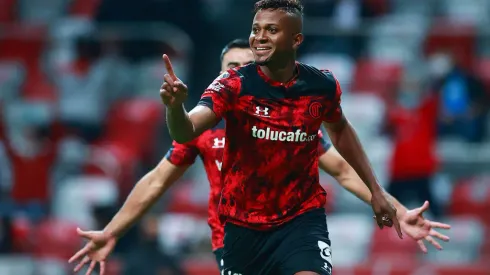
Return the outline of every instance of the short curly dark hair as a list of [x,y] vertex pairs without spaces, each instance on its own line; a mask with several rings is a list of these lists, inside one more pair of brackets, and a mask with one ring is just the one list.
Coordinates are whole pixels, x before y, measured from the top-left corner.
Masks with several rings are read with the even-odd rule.
[[265,9],[272,9],[274,10],[279,9],[289,13],[293,13],[302,16],[303,14],[303,6],[300,1],[301,0],[260,0],[255,3],[254,8],[254,13],[256,13],[260,10]]

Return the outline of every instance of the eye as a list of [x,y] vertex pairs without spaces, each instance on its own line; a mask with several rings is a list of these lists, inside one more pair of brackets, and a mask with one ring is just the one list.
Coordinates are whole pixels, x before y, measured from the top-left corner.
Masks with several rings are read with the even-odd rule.
[[272,27],[273,28],[269,28],[269,32],[273,34],[277,33],[277,29]]
[[258,28],[254,27],[252,29],[252,33],[255,34],[258,32]]

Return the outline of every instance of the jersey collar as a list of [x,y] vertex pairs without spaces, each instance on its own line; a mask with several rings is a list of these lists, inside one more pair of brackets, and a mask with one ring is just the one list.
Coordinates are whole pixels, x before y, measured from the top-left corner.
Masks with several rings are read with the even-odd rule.
[[288,88],[295,84],[297,79],[299,75],[299,63],[295,61],[295,65],[296,67],[294,76],[288,82],[284,83],[279,82],[268,77],[261,69],[259,65],[256,65],[258,74],[264,81],[272,86],[277,87],[283,87]]

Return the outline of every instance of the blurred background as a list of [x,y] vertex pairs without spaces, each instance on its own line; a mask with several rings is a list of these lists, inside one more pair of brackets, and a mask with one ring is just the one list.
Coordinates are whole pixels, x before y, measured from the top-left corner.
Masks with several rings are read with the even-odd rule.
[[[67,260],[83,243],[76,235],[75,228],[102,229],[118,209],[137,180],[158,163],[171,143],[164,121],[164,108],[157,93],[165,70],[161,59],[162,52],[169,54],[179,77],[189,84],[191,92],[187,107],[193,108],[205,87],[220,73],[219,55],[223,46],[233,38],[248,38],[254,0],[0,0],[0,275],[58,275],[71,273]],[[426,217],[452,224],[451,239],[440,253],[431,248],[428,255],[422,255],[413,241],[397,239],[391,230],[376,230],[369,207],[341,189],[329,176],[321,173],[321,181],[328,193],[327,209],[336,275],[450,275],[455,274],[490,275],[490,137],[489,133],[490,63],[490,0],[304,0],[306,40],[300,51],[300,60],[315,66],[332,70],[343,86],[343,110],[356,128],[382,184],[407,206],[417,207],[430,198],[431,210]],[[206,220],[208,183],[201,164],[197,162],[145,218],[121,240],[108,266],[109,274],[174,274],[207,275],[218,274],[211,250]]]

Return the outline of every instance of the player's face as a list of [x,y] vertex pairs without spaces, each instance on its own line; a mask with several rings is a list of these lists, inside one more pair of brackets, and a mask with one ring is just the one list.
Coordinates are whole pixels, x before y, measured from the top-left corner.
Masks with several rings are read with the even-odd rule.
[[258,11],[255,15],[249,40],[256,63],[260,65],[265,65],[272,61],[276,62],[281,60],[295,58],[295,52],[303,40],[303,36],[300,32],[301,27],[296,24],[301,24],[298,18],[281,10],[272,10],[268,9]]
[[252,52],[250,49],[240,48],[231,48],[223,57],[223,59],[221,65],[221,71],[222,73],[231,68],[232,68],[245,65],[250,63],[254,61],[254,57]]

